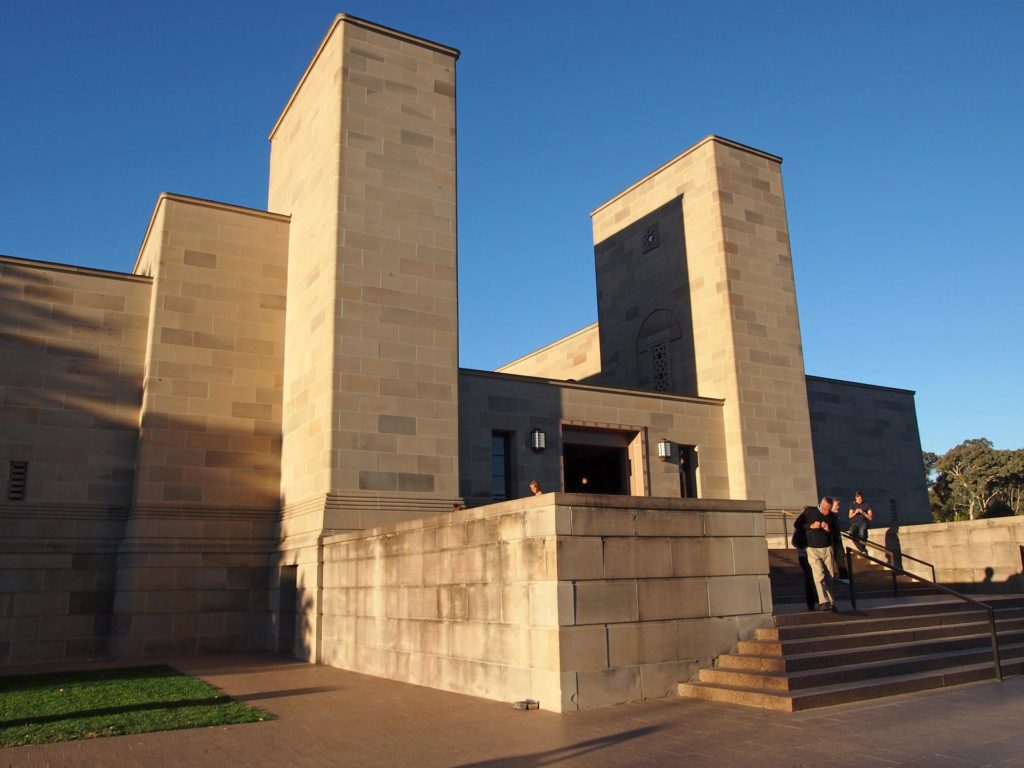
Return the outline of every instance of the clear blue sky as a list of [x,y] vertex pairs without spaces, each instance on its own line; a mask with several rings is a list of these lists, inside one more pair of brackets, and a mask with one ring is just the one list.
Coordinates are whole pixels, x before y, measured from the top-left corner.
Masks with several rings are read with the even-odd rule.
[[967,437],[988,437],[1001,449],[1024,446],[1021,300],[1024,292],[1024,1],[713,2],[395,1],[182,0],[178,2],[5,0],[0,7],[0,254],[130,271],[158,193],[168,191],[265,208],[270,129],[335,14],[344,11],[458,48],[461,364],[491,369],[597,319],[589,211],[707,134],[715,133],[782,156],[807,373],[916,390],[923,448],[943,452]]

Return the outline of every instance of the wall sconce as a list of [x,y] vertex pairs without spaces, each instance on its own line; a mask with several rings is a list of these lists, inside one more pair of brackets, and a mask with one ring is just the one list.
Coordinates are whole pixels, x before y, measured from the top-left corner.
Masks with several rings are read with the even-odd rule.
[[543,451],[546,447],[546,436],[545,432],[538,428],[532,430],[530,437],[530,447],[533,451],[538,452]]
[[670,461],[672,457],[672,445],[667,439],[660,439],[657,444],[657,455],[664,461]]

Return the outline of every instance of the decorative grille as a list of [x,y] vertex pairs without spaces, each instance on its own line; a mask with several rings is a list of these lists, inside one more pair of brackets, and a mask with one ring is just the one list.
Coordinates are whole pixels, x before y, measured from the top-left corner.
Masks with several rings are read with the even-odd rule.
[[651,355],[654,390],[660,392],[668,392],[670,389],[670,366],[668,342],[662,342],[651,346]]

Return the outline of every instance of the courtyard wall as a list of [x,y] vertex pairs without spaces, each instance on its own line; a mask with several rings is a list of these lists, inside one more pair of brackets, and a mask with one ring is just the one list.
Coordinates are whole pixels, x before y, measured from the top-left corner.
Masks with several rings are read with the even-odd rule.
[[[1010,517],[873,529],[869,532],[871,540],[933,564],[936,569],[937,581],[954,589],[981,592],[1024,592],[1024,517]],[[930,570],[906,558],[901,565],[909,571],[930,577]]]
[[561,712],[665,695],[755,627],[769,624],[772,610],[761,502],[657,499],[556,493],[527,498],[326,538],[323,545],[323,591],[322,662],[355,671],[504,701],[536,698],[543,708]]

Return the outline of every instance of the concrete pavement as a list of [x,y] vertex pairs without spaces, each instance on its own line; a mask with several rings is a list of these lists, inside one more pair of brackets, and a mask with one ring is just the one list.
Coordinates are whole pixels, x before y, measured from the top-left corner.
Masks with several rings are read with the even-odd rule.
[[183,671],[202,677],[231,695],[275,714],[270,722],[0,749],[0,767],[125,768],[263,766],[294,768],[333,766],[416,766],[533,768],[543,766],[745,766],[939,766],[950,768],[989,766],[1024,766],[1024,677],[790,715],[679,699],[663,699],[560,715],[543,710],[519,712],[507,704],[429,689],[267,655],[227,655],[167,660]]

